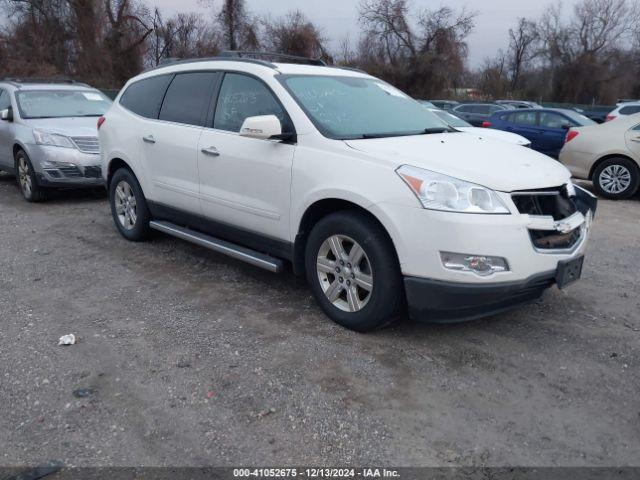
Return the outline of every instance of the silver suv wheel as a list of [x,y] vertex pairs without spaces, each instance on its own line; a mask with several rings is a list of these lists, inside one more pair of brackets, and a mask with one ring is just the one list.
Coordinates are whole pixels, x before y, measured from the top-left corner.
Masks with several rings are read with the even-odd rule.
[[374,286],[374,282],[370,260],[364,250],[355,240],[343,235],[333,235],[325,240],[321,246],[317,256],[316,269],[322,290],[330,302],[339,309],[346,312],[357,312],[363,309],[370,299]]
[[30,197],[32,193],[32,185],[31,174],[28,162],[22,155],[18,162],[18,173],[19,183],[25,197]]
[[135,227],[137,220],[136,201],[134,193],[130,184],[124,180],[121,180],[117,185],[115,191],[115,196],[114,200],[117,217],[122,227],[127,230],[131,230]]

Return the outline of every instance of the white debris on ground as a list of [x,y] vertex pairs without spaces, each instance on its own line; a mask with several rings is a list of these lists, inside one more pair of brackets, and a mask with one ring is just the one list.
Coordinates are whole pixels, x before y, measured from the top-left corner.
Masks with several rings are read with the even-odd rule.
[[63,336],[59,338],[59,344],[58,342],[59,347],[61,345],[65,346],[74,345],[76,342],[76,336],[73,334],[69,334]]

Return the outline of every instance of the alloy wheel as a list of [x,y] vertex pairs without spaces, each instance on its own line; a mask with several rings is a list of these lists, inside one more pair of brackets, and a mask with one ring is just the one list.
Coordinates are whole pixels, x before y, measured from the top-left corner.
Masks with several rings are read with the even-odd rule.
[[117,184],[115,191],[115,196],[114,200],[116,213],[121,226],[127,230],[131,230],[135,227],[137,220],[136,199],[132,188],[128,182],[122,180]]
[[18,173],[19,183],[25,197],[30,197],[32,193],[32,182],[29,164],[24,157],[20,157],[18,163]]
[[374,286],[373,274],[370,261],[364,249],[352,238],[342,235],[333,235],[324,241],[319,250],[316,265],[317,275],[322,289],[328,300],[337,308],[346,312],[357,312],[363,309],[370,300]]
[[630,187],[632,178],[631,177],[631,172],[623,165],[614,164],[608,166],[600,173],[599,182],[603,190],[610,194],[619,194],[625,191]]

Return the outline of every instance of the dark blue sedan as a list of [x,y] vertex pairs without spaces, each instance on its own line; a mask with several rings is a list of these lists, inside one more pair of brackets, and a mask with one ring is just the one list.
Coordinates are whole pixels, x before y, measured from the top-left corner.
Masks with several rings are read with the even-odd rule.
[[572,110],[558,109],[521,109],[516,111],[507,111],[497,112],[483,123],[483,127],[501,130],[518,134],[530,140],[532,144],[531,148],[557,159],[563,146],[568,130],[573,127],[596,125],[594,121]]

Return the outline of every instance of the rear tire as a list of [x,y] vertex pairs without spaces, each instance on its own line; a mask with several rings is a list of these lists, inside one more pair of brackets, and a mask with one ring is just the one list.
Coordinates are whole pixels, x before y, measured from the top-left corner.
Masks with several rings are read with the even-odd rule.
[[150,214],[147,203],[142,190],[134,174],[128,168],[121,168],[116,171],[111,180],[109,187],[109,200],[114,221],[121,235],[128,240],[136,242],[146,240],[149,236],[151,231],[149,226],[150,218]]
[[613,200],[621,200],[630,198],[637,192],[640,185],[640,170],[636,164],[632,160],[622,157],[615,157],[606,160],[599,165],[595,170],[593,174],[593,182],[594,188],[599,195],[605,198]]
[[32,203],[43,202],[46,198],[46,191],[41,187],[37,183],[35,172],[28,156],[23,150],[19,150],[16,154],[15,158],[16,174],[17,182],[23,197],[27,201]]
[[405,298],[402,277],[394,247],[386,232],[373,220],[358,212],[345,211],[332,214],[320,220],[311,231],[306,245],[305,256],[306,276],[314,297],[327,316],[337,323],[349,329],[360,332],[368,332],[385,326],[399,317],[405,304]]

